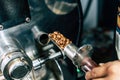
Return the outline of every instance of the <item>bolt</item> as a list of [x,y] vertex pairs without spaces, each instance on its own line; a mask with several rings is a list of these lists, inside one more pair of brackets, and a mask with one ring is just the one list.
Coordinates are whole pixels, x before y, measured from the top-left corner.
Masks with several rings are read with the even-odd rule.
[[22,60],[20,61],[24,61],[24,57],[19,58]]
[[3,25],[0,25],[0,30],[3,30]]
[[31,21],[29,17],[28,16],[25,20],[27,20],[25,21],[29,23]]

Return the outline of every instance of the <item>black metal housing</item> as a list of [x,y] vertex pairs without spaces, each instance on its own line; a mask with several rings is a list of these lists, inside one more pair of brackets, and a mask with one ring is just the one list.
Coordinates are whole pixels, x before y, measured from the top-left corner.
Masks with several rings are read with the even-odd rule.
[[28,0],[0,0],[0,25],[3,25],[4,29],[17,25],[21,23],[25,22],[26,18],[30,18],[29,6],[28,5]]

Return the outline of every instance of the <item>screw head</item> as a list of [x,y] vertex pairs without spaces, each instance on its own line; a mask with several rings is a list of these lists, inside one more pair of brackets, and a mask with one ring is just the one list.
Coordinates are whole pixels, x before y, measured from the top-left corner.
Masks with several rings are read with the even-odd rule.
[[0,30],[3,30],[3,25],[0,25]]
[[28,16],[25,20],[25,21],[29,23],[31,20]]

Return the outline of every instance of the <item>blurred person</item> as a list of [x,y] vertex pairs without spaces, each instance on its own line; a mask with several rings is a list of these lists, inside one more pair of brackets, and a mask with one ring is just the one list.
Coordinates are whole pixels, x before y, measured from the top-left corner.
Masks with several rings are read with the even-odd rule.
[[[115,60],[116,61],[111,61],[104,63],[100,63],[99,66],[88,72],[87,72],[85,76],[86,80],[120,80],[120,68],[119,70],[120,64],[120,60]],[[119,50],[120,46],[120,43],[119,45],[120,41],[119,38],[120,40],[120,2],[119,0],[118,6],[118,10],[117,21],[116,36],[116,42],[115,40],[116,46],[115,44],[117,53],[119,59],[120,59],[120,48]]]

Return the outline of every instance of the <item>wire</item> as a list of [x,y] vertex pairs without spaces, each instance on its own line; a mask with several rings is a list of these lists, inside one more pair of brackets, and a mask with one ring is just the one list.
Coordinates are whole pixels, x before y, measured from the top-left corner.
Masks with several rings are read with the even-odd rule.
[[77,8],[78,7],[79,23],[78,34],[78,36],[77,34],[76,45],[79,47],[81,44],[83,31],[83,23],[88,14],[88,12],[89,12],[92,1],[93,0],[88,0],[88,3],[84,14],[83,16],[83,12],[81,2],[80,0],[76,0],[76,1],[78,4]]
[[83,27],[83,13],[82,6],[80,0],[76,0],[77,4],[78,4],[77,8],[78,8],[79,22],[79,23],[78,27],[79,25],[78,32],[78,33],[76,41],[76,46],[78,46],[79,47],[81,43],[82,39]]

